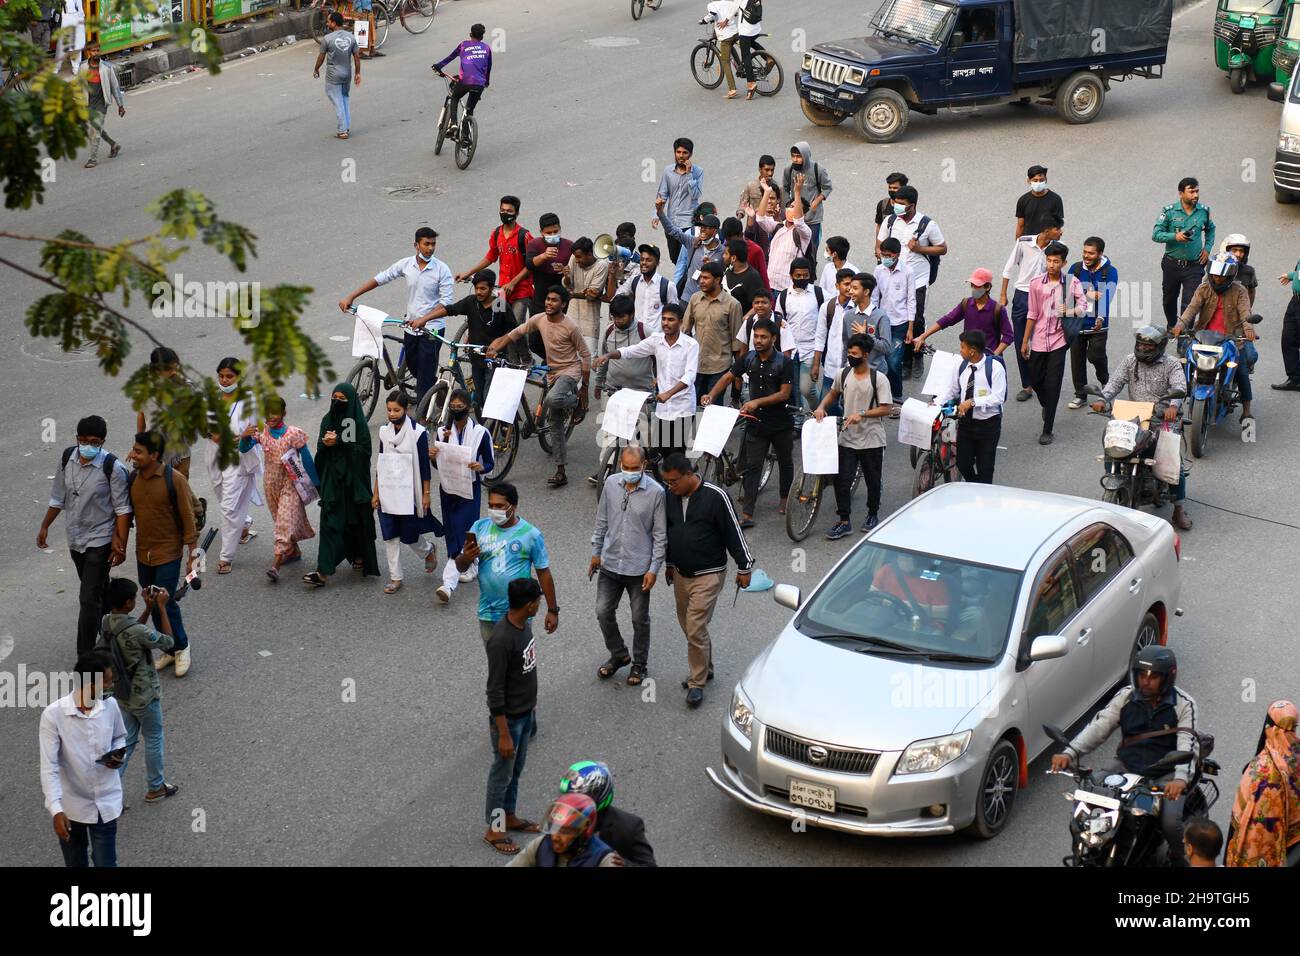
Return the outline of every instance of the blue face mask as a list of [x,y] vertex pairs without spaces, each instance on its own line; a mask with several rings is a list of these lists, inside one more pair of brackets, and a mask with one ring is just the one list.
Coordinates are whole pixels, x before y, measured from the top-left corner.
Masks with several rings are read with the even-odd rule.
[[99,446],[80,444],[78,448],[79,453],[82,458],[88,461],[94,459],[101,450]]
[[884,256],[881,261],[883,265],[888,268],[893,268],[897,261],[897,257]]
[[905,204],[893,203],[892,207],[894,214],[898,216],[903,216],[907,211],[907,205]]
[[633,485],[638,484],[641,480],[644,473],[640,471],[633,471],[621,470],[622,482]]

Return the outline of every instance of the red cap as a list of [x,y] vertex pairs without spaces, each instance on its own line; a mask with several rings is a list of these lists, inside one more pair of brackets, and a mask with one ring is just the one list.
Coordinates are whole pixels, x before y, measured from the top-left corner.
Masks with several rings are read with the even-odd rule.
[[969,279],[969,283],[973,286],[979,286],[991,284],[993,277],[990,270],[983,268],[977,268],[972,273]]

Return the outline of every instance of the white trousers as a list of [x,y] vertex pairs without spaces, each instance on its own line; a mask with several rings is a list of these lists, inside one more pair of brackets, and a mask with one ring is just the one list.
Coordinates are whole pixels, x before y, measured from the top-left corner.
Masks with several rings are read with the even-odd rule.
[[[460,573],[453,559],[449,558],[444,566],[442,576],[442,585],[450,591],[454,592],[460,582]],[[478,569],[475,561],[466,573],[472,578],[477,576]]]
[[[75,33],[71,36],[65,34],[59,38],[56,50],[60,71],[64,59],[68,58],[72,65],[74,76],[80,67],[86,40],[85,25],[84,21],[75,24]],[[72,25],[64,21],[60,26],[67,27]]]
[[251,504],[261,472],[249,475],[239,472],[237,468],[224,470],[213,487],[219,499],[222,517],[221,526],[221,561],[232,562],[244,530],[252,524]]
[[[390,579],[396,581],[403,581],[403,575],[400,558],[400,551],[403,541],[398,537],[384,540],[386,557],[389,570]],[[422,561],[435,545],[428,534],[423,534],[417,542],[408,546],[419,555]]]

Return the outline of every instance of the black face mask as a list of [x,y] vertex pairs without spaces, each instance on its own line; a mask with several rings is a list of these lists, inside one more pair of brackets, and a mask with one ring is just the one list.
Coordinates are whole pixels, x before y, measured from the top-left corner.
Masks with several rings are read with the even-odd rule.
[[791,280],[793,285],[797,288],[802,289],[806,288],[810,284],[810,279],[806,278],[796,278]]
[[451,414],[454,420],[461,422],[466,420],[469,415],[469,408],[464,408],[462,409],[451,409]]
[[516,214],[502,212],[500,215],[500,219],[503,225],[509,225],[515,222],[517,217]]
[[850,367],[857,368],[861,366],[865,360],[863,356],[847,356],[846,359]]
[[346,400],[331,399],[331,412],[336,415],[343,415],[347,410],[350,403]]

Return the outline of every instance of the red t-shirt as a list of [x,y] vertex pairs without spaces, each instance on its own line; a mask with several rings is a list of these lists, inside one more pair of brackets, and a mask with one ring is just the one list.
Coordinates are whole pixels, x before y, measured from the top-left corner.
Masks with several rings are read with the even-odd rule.
[[[503,239],[501,237],[503,226],[493,230],[490,236],[489,247],[486,257],[488,261],[498,263],[498,283],[503,285],[510,281],[524,266],[524,257],[520,250],[521,246],[520,237],[521,233],[524,247],[533,237],[521,226],[516,225],[516,232]],[[509,302],[532,298],[534,289],[532,274],[530,270],[519,282],[508,297]]]
[[762,247],[752,240],[746,239],[748,251],[748,265],[756,269],[764,284],[764,288],[769,289],[771,288],[767,273],[767,262],[766,255]]
[[1221,334],[1226,336],[1226,331],[1223,300],[1222,296],[1220,296],[1211,320],[1205,329]]

